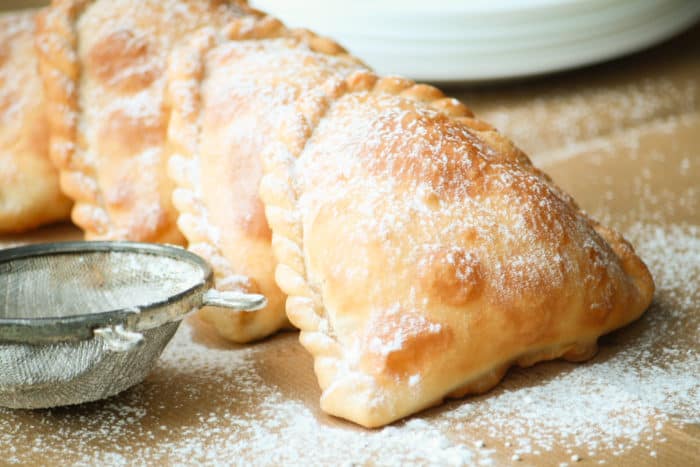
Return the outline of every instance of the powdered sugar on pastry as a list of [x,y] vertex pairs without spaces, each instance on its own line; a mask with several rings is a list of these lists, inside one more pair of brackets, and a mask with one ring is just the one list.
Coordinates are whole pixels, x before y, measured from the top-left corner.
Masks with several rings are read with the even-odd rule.
[[[275,261],[271,246],[271,235],[258,194],[258,187],[262,173],[261,155],[280,127],[285,127],[301,140],[308,132],[308,122],[299,117],[299,107],[319,108],[324,101],[316,101],[317,87],[330,80],[340,81],[351,72],[362,68],[357,60],[348,56],[341,47],[305,32],[288,30],[278,21],[269,17],[247,17],[233,22],[220,30],[206,29],[195,35],[189,43],[173,54],[170,67],[169,92],[172,110],[169,132],[170,144],[174,151],[170,161],[170,174],[177,186],[172,199],[180,214],[178,224],[190,244],[190,249],[204,256],[213,265],[218,289],[264,293],[268,300],[268,307],[254,314],[211,308],[201,310],[202,317],[213,324],[224,337],[241,343],[264,337],[289,324],[284,311],[285,296],[276,285],[274,278]],[[314,51],[323,48],[323,55]]]
[[202,0],[134,1],[102,1],[56,0],[39,22],[38,46],[41,52],[42,76],[49,93],[49,116],[52,123],[52,158],[62,172],[62,189],[77,202],[72,216],[74,221],[85,230],[87,238],[104,238],[181,243],[182,238],[174,223],[176,215],[171,203],[172,184],[167,177],[165,167],[168,151],[165,144],[169,108],[165,96],[167,58],[172,46],[202,25],[224,25],[249,10],[234,3]]

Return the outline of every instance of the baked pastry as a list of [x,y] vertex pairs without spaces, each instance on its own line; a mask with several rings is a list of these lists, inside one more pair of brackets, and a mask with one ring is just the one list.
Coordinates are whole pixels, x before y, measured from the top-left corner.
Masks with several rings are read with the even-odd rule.
[[0,14],[0,233],[24,231],[48,223],[68,219],[71,203],[59,190],[58,173],[49,160],[48,145],[48,125],[44,112],[44,97],[41,81],[38,75],[37,60],[34,45],[34,18],[36,11]]
[[[276,280],[288,297],[287,312],[291,322],[301,329],[300,341],[313,354],[315,370],[322,390],[321,409],[370,428],[383,425],[450,398],[485,391],[497,384],[511,364],[527,366],[539,361],[561,357],[578,362],[595,354],[597,338],[638,318],[651,302],[654,286],[647,268],[619,234],[592,221],[583,211],[506,138],[473,117],[467,108],[434,88],[398,78],[382,78],[360,71],[340,85],[324,87],[327,108],[300,111],[311,128],[302,136],[283,127],[264,155],[265,174],[260,187],[278,261]],[[251,95],[263,94],[264,89],[251,89]]]
[[87,239],[121,239],[181,243],[185,240],[175,226],[176,213],[171,203],[172,185],[166,172],[168,150],[165,144],[169,110],[165,98],[167,57],[174,44],[196,29],[206,25],[221,26],[251,10],[243,4],[215,0],[92,0],[54,0],[51,7],[37,19],[37,38],[42,76],[48,100],[48,115],[51,125],[51,157],[61,172],[61,187],[76,203],[72,213],[73,221],[85,230]]
[[[304,31],[286,29],[280,22],[271,18],[251,16],[237,20],[220,30],[208,28],[195,35],[186,46],[179,48],[172,54],[169,74],[168,97],[172,109],[169,127],[169,145],[173,153],[169,162],[170,174],[176,185],[173,195],[174,204],[179,213],[178,226],[188,241],[189,249],[207,259],[213,267],[217,289],[262,293],[268,298],[268,307],[255,313],[238,312],[207,306],[200,311],[201,318],[214,325],[221,335],[236,342],[246,342],[264,337],[289,324],[285,314],[285,296],[275,283],[274,270],[276,265],[271,246],[271,235],[258,194],[258,187],[262,173],[261,155],[278,127],[285,126],[302,140],[310,130],[299,109],[301,105],[308,111],[317,111],[322,103],[315,102],[318,87],[329,82],[341,83],[352,72],[366,68],[332,42]],[[257,90],[262,94],[251,94],[251,89]]]

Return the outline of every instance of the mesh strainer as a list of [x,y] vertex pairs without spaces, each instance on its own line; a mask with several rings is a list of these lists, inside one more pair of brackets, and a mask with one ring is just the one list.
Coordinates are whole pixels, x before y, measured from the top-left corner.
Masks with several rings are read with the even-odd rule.
[[114,395],[142,381],[151,369],[160,354],[177,329],[184,315],[205,305],[252,311],[264,307],[266,303],[264,296],[212,290],[212,271],[201,258],[181,248],[160,245],[125,242],[70,242],[28,246],[0,251],[0,406],[16,408],[42,408],[93,401]]

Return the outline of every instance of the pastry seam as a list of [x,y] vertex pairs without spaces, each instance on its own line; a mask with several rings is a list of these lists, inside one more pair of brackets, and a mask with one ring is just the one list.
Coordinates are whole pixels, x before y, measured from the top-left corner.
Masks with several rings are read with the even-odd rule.
[[[92,231],[102,235],[108,234],[111,224],[108,213],[100,204],[101,194],[95,175],[95,167],[80,157],[78,138],[79,93],[77,88],[81,72],[77,54],[77,35],[75,31],[76,19],[93,0],[68,0],[54,2],[51,7],[37,14],[36,29],[36,46],[41,74],[47,99],[47,114],[51,131],[49,151],[51,160],[60,173],[60,185],[64,192],[69,192],[75,202],[72,213],[73,221],[87,231]],[[79,183],[70,183],[70,177],[82,179]]]
[[[53,164],[59,170],[61,189],[75,201],[71,216],[74,223],[81,227],[87,235],[97,238],[122,238],[104,205],[96,174],[97,166],[81,157],[87,148],[81,142],[78,125],[80,111],[80,82],[81,68],[78,56],[78,37],[75,30],[79,18],[95,0],[54,0],[51,6],[37,16],[36,41],[39,65],[47,99],[47,111],[51,132],[49,153]],[[246,1],[228,0],[226,4],[238,6],[252,17],[261,16],[260,12],[248,6]],[[166,112],[165,121],[170,120]]]
[[247,276],[238,274],[223,254],[217,241],[209,230],[197,227],[208,224],[208,211],[196,187],[201,185],[193,165],[197,163],[201,133],[201,114],[200,87],[206,76],[206,56],[209,50],[230,41],[250,41],[280,38],[296,39],[316,52],[332,55],[346,54],[345,50],[334,42],[303,29],[288,29],[278,19],[256,12],[256,16],[240,18],[219,29],[205,28],[199,31],[185,44],[172,52],[168,69],[168,85],[166,95],[172,105],[167,139],[174,145],[168,163],[168,174],[176,186],[173,196],[173,202],[178,212],[178,226],[189,242],[191,248],[212,263],[216,279],[242,285],[250,280]]
[[[234,21],[218,31],[208,27],[196,32],[188,43],[172,52],[168,69],[168,82],[166,95],[171,105],[170,122],[168,126],[168,140],[175,145],[168,161],[168,174],[176,186],[173,195],[173,202],[178,212],[177,224],[183,234],[187,239],[191,248],[195,249],[214,265],[214,272],[218,279],[233,278],[237,275],[221,251],[216,240],[209,231],[197,228],[198,225],[207,225],[208,212],[195,188],[200,183],[195,170],[178,170],[178,166],[195,164],[200,144],[201,126],[200,85],[206,76],[205,59],[207,52],[216,46],[228,40],[237,40],[282,37],[286,32],[282,23],[269,17],[258,18],[248,17]],[[206,245],[214,247],[205,251],[197,246]],[[180,112],[183,108],[189,109],[188,113]],[[179,101],[178,105],[171,104]]]

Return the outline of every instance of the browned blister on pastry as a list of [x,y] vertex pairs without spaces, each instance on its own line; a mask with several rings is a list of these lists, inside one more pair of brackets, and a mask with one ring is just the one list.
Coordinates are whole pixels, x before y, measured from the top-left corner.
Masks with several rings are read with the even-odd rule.
[[93,0],[54,0],[51,8],[39,18],[37,39],[42,75],[49,100],[48,113],[51,124],[51,157],[61,172],[61,187],[76,203],[72,215],[74,222],[85,230],[87,238],[120,239],[182,243],[183,239],[175,224],[176,214],[171,202],[172,184],[166,173],[167,156],[166,137],[169,109],[165,98],[167,57],[175,44],[200,27],[223,25],[248,12],[248,8],[233,2],[212,0]]
[[24,231],[47,223],[68,219],[71,203],[60,191],[58,173],[49,160],[49,131],[45,113],[45,104],[41,81],[38,72],[34,41],[34,11],[0,14],[0,233]]
[[274,270],[276,265],[271,246],[271,234],[258,192],[262,171],[262,156],[280,127],[285,127],[295,140],[302,141],[309,137],[312,127],[303,117],[304,112],[319,114],[325,110],[327,98],[317,89],[324,86],[339,86],[350,73],[365,68],[334,44],[309,33],[288,30],[277,19],[249,17],[236,21],[219,30],[204,29],[187,44],[173,53],[169,70],[168,96],[172,109],[169,130],[169,143],[173,153],[169,163],[170,175],[177,185],[172,198],[179,213],[178,225],[188,241],[190,249],[206,258],[213,265],[217,289],[262,293],[268,298],[268,307],[253,314],[210,307],[202,309],[201,316],[214,325],[221,335],[236,342],[245,342],[266,336],[289,324],[285,314],[285,296],[275,283]]
[[295,142],[283,128],[276,151],[267,153],[261,190],[279,264],[275,275],[282,290],[288,294],[287,310],[290,320],[301,329],[301,342],[314,355],[316,373],[323,392],[320,404],[325,411],[369,427],[380,426],[440,402],[442,398],[486,391],[497,383],[511,364],[527,365],[559,357],[578,361],[593,356],[598,337],[639,317],[651,301],[654,285],[647,269],[622,236],[593,222],[510,142],[488,126],[476,120],[464,106],[431,87],[396,78],[378,78],[366,72],[350,77],[322,116],[307,116],[315,125],[310,137]]

